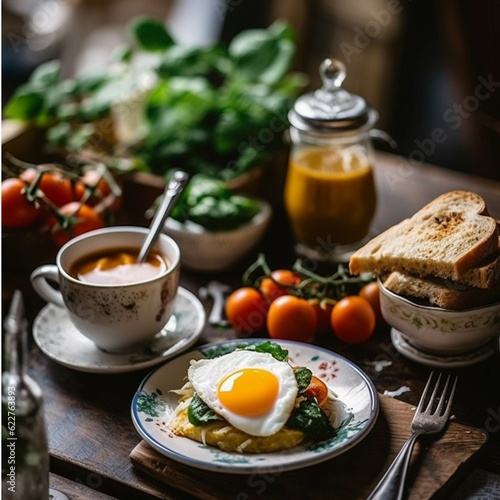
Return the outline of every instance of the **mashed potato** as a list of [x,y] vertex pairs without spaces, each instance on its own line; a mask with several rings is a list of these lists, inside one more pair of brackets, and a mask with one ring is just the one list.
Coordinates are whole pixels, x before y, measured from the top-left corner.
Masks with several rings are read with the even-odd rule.
[[188,419],[187,410],[192,397],[189,397],[181,402],[177,408],[170,421],[169,426],[177,435],[186,437],[191,439],[211,446],[215,446],[225,451],[233,452],[256,453],[261,453],[274,452],[294,447],[301,443],[304,439],[304,433],[298,430],[290,429],[284,427],[274,434],[266,437],[251,436],[223,421],[208,424],[202,427],[197,427],[191,424]]

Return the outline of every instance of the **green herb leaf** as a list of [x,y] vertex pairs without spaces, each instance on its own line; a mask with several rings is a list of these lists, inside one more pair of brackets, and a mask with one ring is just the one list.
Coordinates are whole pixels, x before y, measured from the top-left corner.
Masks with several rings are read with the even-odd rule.
[[317,404],[313,398],[305,398],[297,407],[293,409],[290,417],[286,424],[287,427],[300,430],[305,433],[308,438],[315,442],[324,440],[334,436],[335,432],[328,418],[324,412]]
[[298,387],[298,395],[302,395],[309,385],[312,377],[312,371],[305,367],[299,367],[294,370],[294,374],[297,381]]
[[239,74],[252,81],[258,80],[269,85],[275,85],[289,68],[295,52],[295,47],[290,37],[290,32],[280,23],[267,30],[263,29],[244,30],[233,38],[229,46],[228,51],[233,60]]
[[288,361],[288,351],[284,349],[276,343],[270,341],[266,341],[261,343],[250,344],[243,349],[248,350],[270,354],[279,361]]
[[41,89],[45,89],[57,84],[59,80],[61,65],[60,61],[53,60],[42,64],[37,67],[30,76],[29,83],[32,88]]
[[4,110],[5,117],[8,118],[23,120],[28,121],[35,119],[40,113],[44,106],[44,96],[39,92],[28,88],[22,89],[20,88],[13,98],[9,101]]
[[140,47],[147,51],[155,52],[163,50],[175,44],[175,42],[162,23],[157,20],[145,17],[139,17],[133,21],[130,27],[130,31]]
[[227,65],[227,57],[220,47],[195,47],[183,45],[173,45],[162,54],[160,63],[158,66],[157,71],[162,78],[168,78],[172,76],[204,76],[209,75],[213,72],[216,74],[222,72]]
[[205,404],[199,396],[195,393],[193,396],[188,408],[188,419],[191,424],[195,426],[202,426],[210,422],[219,421],[223,419],[218,415]]

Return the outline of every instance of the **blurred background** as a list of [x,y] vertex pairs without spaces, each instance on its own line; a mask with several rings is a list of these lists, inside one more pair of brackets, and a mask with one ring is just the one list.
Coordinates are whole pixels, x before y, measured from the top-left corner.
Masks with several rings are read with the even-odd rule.
[[229,40],[242,29],[267,26],[277,18],[286,20],[295,28],[298,51],[294,68],[309,74],[311,89],[319,86],[318,65],[326,56],[343,60],[347,69],[346,88],[365,97],[380,113],[379,128],[388,132],[399,144],[395,151],[382,144],[378,147],[406,156],[416,167],[422,161],[500,181],[500,0],[442,0],[260,0],[7,0],[2,0],[2,105],[6,103],[14,90],[27,79],[35,67],[45,61],[56,58],[62,60],[64,76],[72,76],[96,67],[105,67],[110,54],[126,35],[124,28],[130,19],[138,15],[150,15],[162,19],[179,43],[200,45]]

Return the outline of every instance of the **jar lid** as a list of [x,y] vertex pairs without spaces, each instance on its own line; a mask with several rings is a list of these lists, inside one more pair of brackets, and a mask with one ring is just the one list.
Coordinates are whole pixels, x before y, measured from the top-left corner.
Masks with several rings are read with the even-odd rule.
[[313,92],[307,93],[298,98],[288,116],[291,124],[298,129],[305,130],[315,129],[337,131],[358,129],[365,127],[371,127],[378,118],[378,113],[370,107],[365,99],[358,95],[349,92],[342,88],[342,84],[346,76],[345,66],[341,61],[333,59],[325,59],[320,66],[319,71],[323,83],[322,87]]

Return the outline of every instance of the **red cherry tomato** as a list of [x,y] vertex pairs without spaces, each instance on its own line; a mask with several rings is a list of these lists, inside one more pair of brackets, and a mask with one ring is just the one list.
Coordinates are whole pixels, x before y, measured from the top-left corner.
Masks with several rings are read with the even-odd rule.
[[23,194],[23,191],[26,185],[20,178],[9,178],[2,181],[2,226],[7,229],[24,228],[34,224],[39,218],[40,214],[40,210],[36,205],[29,202]]
[[[58,207],[60,207],[74,200],[74,195],[72,182],[60,172],[56,170],[48,170],[43,172],[38,187],[51,202]],[[41,169],[50,168],[50,166],[44,165],[40,165],[36,168],[29,168],[23,171],[20,178],[30,184],[34,182],[39,174]]]
[[236,290],[230,294],[226,301],[225,310],[227,319],[233,327],[240,332],[249,335],[264,329],[269,306],[262,296],[259,291],[251,287],[243,287]]
[[378,324],[386,323],[384,319],[381,312],[379,286],[377,282],[373,281],[363,286],[359,292],[359,296],[363,298],[369,302],[373,309],[375,313],[377,325]]
[[317,325],[316,332],[321,333],[330,332],[332,328],[331,325],[331,314],[333,307],[334,303],[324,302],[315,303],[313,305],[316,313],[317,319]]
[[333,308],[331,318],[331,322],[334,333],[339,339],[349,344],[357,345],[366,341],[373,335],[376,321],[375,314],[371,305],[364,299],[358,296],[346,296],[339,301]]
[[295,296],[285,295],[275,299],[270,305],[267,320],[267,327],[270,338],[285,339],[307,342],[311,340],[315,334],[317,323],[316,313],[313,305],[306,300]]
[[61,247],[68,241],[74,237],[82,234],[86,232],[104,227],[104,224],[100,216],[94,209],[87,205],[76,202],[71,202],[59,208],[59,212],[64,216],[68,218],[69,222],[68,227],[64,228],[58,223],[55,218],[51,219],[51,238],[57,247]]
[[260,282],[259,289],[268,302],[272,302],[277,298],[281,296],[289,294],[288,288],[298,285],[302,279],[299,275],[290,270],[275,270],[271,272],[271,277],[266,277]]
[[328,389],[326,385],[322,380],[317,377],[313,375],[309,384],[307,388],[304,392],[304,396],[310,396],[316,398],[317,403],[321,406],[321,405],[326,399],[328,395]]

